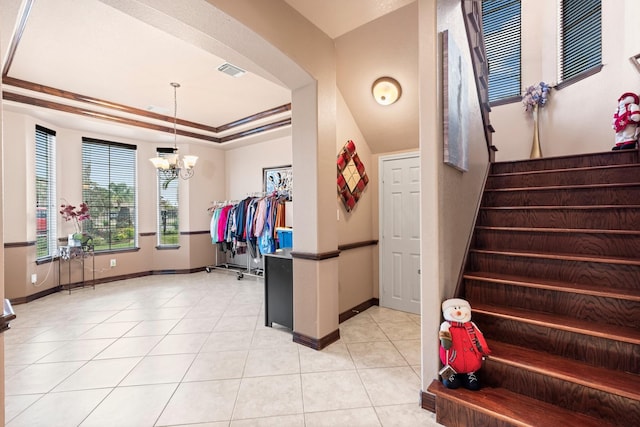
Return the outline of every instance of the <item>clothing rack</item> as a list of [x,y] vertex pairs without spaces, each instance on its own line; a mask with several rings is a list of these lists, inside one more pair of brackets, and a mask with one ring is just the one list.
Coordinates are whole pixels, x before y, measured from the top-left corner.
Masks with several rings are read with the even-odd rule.
[[218,270],[231,271],[235,272],[238,280],[243,279],[245,275],[259,278],[263,278],[263,274],[264,270],[262,266],[258,267],[252,268],[252,259],[247,252],[245,253],[246,257],[246,266],[230,263],[225,262],[225,263],[220,264],[218,260],[219,251],[216,246],[215,256],[216,254],[216,261],[215,265],[207,266],[206,265],[205,270],[208,274],[213,270]]
[[[245,253],[246,257],[246,265],[243,265],[226,262],[220,263],[218,259],[220,251],[218,243],[216,244],[215,255],[215,264],[210,266],[205,266],[205,270],[208,274],[213,270],[235,271],[238,280],[243,279],[245,275],[261,278],[263,269],[251,269],[251,262],[252,260],[248,253]],[[211,215],[217,209],[225,206],[238,204],[241,200],[227,200],[223,201],[213,201],[207,210]],[[248,194],[247,197],[255,197]],[[250,273],[254,270],[255,274]],[[235,255],[233,255],[234,259]]]
[[[239,235],[231,241],[227,240],[218,240],[214,241],[213,236],[220,238],[221,234],[215,234],[215,229],[214,225],[215,218],[212,218],[212,241],[216,246],[216,258],[215,265],[205,267],[206,272],[208,273],[215,269],[235,272],[238,280],[242,279],[245,275],[259,278],[263,278],[264,273],[262,251],[258,246],[255,237],[249,238],[245,240],[241,240]],[[244,199],[238,200],[213,201],[207,210],[211,215],[215,215],[216,209],[222,209],[229,205],[236,208],[242,203],[246,203],[247,199],[259,199],[267,197],[275,197],[279,203],[286,196],[275,192],[255,192],[253,193],[248,193]],[[219,262],[219,255],[221,247],[223,248],[227,244],[231,249],[227,249],[231,254],[232,258],[243,255],[247,258],[243,266],[239,263]],[[274,236],[270,241],[275,245],[275,232],[276,224],[272,221],[270,225],[271,232]],[[271,214],[275,217],[275,210]],[[225,222],[231,221],[228,217]],[[251,205],[256,209],[255,203]],[[245,211],[244,216],[249,216]],[[241,222],[244,229],[244,222]],[[253,214],[257,214],[254,209]],[[272,205],[271,209],[275,209]],[[244,254],[240,252],[244,250]]]

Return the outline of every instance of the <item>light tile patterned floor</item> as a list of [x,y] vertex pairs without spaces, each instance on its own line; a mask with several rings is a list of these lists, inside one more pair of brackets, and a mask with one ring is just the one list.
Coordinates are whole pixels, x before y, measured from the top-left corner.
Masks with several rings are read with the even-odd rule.
[[209,273],[151,276],[109,283],[68,293],[62,292],[14,308],[18,316],[5,336],[6,419],[8,427],[103,426],[114,427],[177,426],[181,425],[217,427],[270,426],[284,427],[347,426],[437,426],[433,414],[419,408],[420,320],[418,316],[374,306],[340,325],[341,339],[322,351],[315,351],[292,342],[290,332],[282,328],[264,326],[264,292],[262,280],[249,277],[238,281],[233,274],[215,271]]

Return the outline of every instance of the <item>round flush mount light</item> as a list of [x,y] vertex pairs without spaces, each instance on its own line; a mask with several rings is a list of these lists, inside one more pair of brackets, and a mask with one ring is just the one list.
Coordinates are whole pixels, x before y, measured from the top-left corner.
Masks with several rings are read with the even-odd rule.
[[377,103],[384,106],[393,104],[399,99],[402,93],[402,89],[398,81],[390,77],[380,77],[372,84],[372,94]]

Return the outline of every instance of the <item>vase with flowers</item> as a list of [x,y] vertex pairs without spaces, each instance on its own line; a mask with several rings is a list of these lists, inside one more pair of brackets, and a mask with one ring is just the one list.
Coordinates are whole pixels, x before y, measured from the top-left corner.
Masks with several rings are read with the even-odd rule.
[[522,101],[525,107],[526,112],[532,111],[532,114],[534,122],[534,131],[530,158],[538,158],[542,157],[542,153],[540,145],[538,119],[538,110],[547,104],[552,87],[544,82],[540,82],[539,84],[527,87],[523,96]]
[[82,222],[90,218],[89,209],[88,205],[83,202],[77,207],[67,203],[61,204],[61,210],[59,211],[62,217],[66,221],[73,221],[75,232],[69,236],[68,246],[85,246],[91,237],[83,233],[82,226]]

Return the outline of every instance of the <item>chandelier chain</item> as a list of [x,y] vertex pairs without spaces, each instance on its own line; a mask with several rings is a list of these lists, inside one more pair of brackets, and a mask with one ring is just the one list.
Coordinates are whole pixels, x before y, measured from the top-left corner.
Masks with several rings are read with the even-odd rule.
[[181,86],[180,85],[179,83],[172,82],[171,85],[173,86],[174,90],[174,121],[173,125],[174,129],[174,148],[177,152],[177,88]]
[[173,153],[169,156],[161,157],[157,157],[150,159],[156,168],[158,172],[165,180],[162,187],[166,189],[169,183],[176,178],[188,179],[194,175],[194,167],[197,160],[197,156],[187,155],[182,158],[178,155],[177,140],[177,89],[181,84],[172,81],[170,84],[174,89],[174,109],[173,126],[174,142]]

